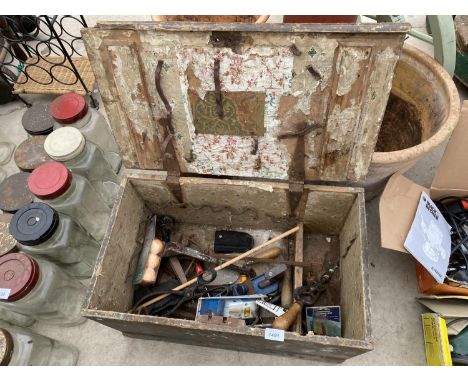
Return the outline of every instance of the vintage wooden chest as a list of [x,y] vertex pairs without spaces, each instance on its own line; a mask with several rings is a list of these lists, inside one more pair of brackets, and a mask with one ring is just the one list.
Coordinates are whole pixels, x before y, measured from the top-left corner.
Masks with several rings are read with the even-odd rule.
[[[121,331],[126,335],[199,345],[339,362],[372,349],[367,268],[365,209],[363,189],[337,186],[342,182],[363,180],[367,173],[391,85],[394,67],[399,56],[408,24],[355,25],[163,23],[122,23],[103,23],[82,33],[112,129],[128,170],[112,213],[83,312],[85,316]],[[312,262],[315,266],[293,269],[293,283],[296,287],[319,275],[323,270],[339,261],[340,270],[321,303],[342,305],[343,337],[304,336],[299,325],[285,335],[284,343],[264,340],[265,329],[207,324],[189,320],[129,314],[133,293],[132,280],[141,248],[146,221],[154,213],[172,215],[176,220],[176,230],[189,231],[208,246],[214,230],[219,228],[240,229],[250,232],[261,242],[296,225],[300,227],[299,233],[281,243],[291,260]]]

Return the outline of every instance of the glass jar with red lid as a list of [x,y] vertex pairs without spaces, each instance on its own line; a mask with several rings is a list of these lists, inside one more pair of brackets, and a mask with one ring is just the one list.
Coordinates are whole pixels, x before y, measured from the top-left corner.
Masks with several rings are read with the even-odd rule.
[[87,140],[95,144],[103,150],[106,159],[117,174],[121,166],[121,159],[117,145],[106,120],[102,114],[97,109],[89,108],[84,97],[75,93],[69,93],[57,97],[52,103],[50,107],[50,112],[56,123],[54,129],[66,126],[71,125],[79,129],[81,133],[85,136]]
[[65,126],[49,134],[44,143],[44,149],[51,159],[59,162],[63,162],[73,174],[77,174],[83,176],[88,179],[91,184],[104,200],[105,200],[109,207],[113,206],[119,185],[117,174],[113,170],[109,162],[105,159],[104,154],[98,146],[87,140],[79,130],[71,126]]
[[99,244],[68,216],[61,214],[45,203],[35,202],[23,207],[14,214],[9,225],[9,231],[11,235],[17,242],[16,247],[21,251],[31,255],[36,258],[43,258],[56,264],[73,277],[80,278],[88,278],[92,276],[96,259],[99,251]]
[[49,162],[39,166],[33,171],[28,179],[28,185],[30,190],[35,196],[35,201],[45,201],[58,212],[69,216],[78,223],[97,241],[101,242],[105,234],[111,210],[100,196],[91,185],[87,179],[77,174],[72,174],[64,164],[56,162]]
[[78,359],[79,351],[75,346],[69,345],[37,333],[29,329],[21,328],[0,322],[0,366],[71,366],[76,365]]
[[23,253],[11,253],[0,257],[0,303],[0,307],[41,320],[50,324],[73,326],[83,323],[86,319],[79,314],[85,295],[85,287],[78,281],[72,278],[54,264],[42,259],[35,259]]

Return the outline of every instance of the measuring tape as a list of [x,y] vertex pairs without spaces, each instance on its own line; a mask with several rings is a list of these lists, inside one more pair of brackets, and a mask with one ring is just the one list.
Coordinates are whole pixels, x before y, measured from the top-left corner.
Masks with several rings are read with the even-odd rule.
[[257,300],[255,301],[257,305],[269,311],[278,317],[282,315],[286,312],[281,306],[279,306],[266,302],[262,300]]

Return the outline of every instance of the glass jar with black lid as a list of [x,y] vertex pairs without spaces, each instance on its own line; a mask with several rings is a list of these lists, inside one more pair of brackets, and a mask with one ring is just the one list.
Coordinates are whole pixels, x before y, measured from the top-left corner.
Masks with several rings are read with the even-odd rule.
[[61,214],[45,203],[35,202],[27,205],[16,212],[10,222],[10,233],[18,242],[17,247],[22,251],[31,255],[49,260],[58,265],[70,275],[77,278],[88,278],[92,275],[99,248],[99,244],[68,216]]

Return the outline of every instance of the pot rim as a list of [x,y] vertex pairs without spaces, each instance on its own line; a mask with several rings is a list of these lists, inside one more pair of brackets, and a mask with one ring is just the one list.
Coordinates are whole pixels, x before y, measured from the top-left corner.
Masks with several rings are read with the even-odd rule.
[[445,91],[448,96],[450,107],[446,119],[440,128],[433,136],[417,145],[401,150],[386,152],[374,152],[372,158],[372,164],[389,164],[397,162],[410,161],[418,159],[422,155],[431,151],[449,137],[458,123],[460,110],[460,100],[458,91],[452,79],[445,69],[434,59],[419,49],[411,46],[404,46],[402,53],[410,56],[426,66],[429,70],[433,72],[436,77],[443,85]]

